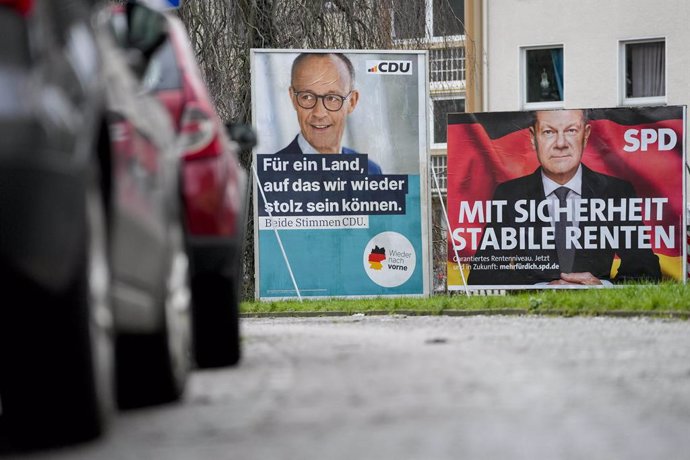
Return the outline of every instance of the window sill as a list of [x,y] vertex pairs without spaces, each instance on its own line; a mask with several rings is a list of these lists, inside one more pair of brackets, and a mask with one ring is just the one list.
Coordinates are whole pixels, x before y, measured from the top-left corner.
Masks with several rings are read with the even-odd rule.
[[631,98],[627,98],[623,99],[620,105],[624,107],[645,106],[652,106],[667,105],[667,101],[665,96],[658,97],[647,97]]
[[533,110],[556,109],[564,109],[564,101],[552,101],[550,102],[541,102],[523,103],[523,109],[528,111]]

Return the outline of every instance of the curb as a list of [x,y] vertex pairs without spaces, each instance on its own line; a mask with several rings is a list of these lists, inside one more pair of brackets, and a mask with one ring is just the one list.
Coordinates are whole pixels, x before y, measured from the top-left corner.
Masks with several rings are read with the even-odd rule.
[[622,318],[658,318],[686,320],[690,319],[690,312],[662,311],[620,311],[616,310],[604,312],[573,312],[562,310],[501,309],[483,310],[451,310],[438,311],[426,310],[401,310],[393,311],[377,310],[361,312],[329,311],[297,311],[275,312],[262,312],[240,313],[240,318],[279,318],[290,317],[301,318],[324,317],[343,317],[359,315],[364,316],[446,316],[457,317],[490,316],[502,315],[507,316],[520,316],[524,315],[545,316],[561,316],[565,317],[586,316]]

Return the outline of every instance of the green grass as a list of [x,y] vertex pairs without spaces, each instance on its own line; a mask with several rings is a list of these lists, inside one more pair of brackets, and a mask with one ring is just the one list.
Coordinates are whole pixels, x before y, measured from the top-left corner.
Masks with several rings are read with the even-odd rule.
[[289,314],[293,312],[315,312],[319,313],[338,312],[349,314],[359,313],[458,314],[475,312],[496,313],[512,311],[541,314],[582,315],[597,315],[614,313],[645,314],[670,314],[683,317],[690,316],[690,286],[674,283],[663,283],[658,285],[628,285],[604,289],[552,290],[524,291],[509,291],[504,295],[475,295],[468,297],[462,291],[451,294],[435,295],[429,298],[383,298],[305,300],[301,302],[296,300],[276,301],[250,301],[241,303],[241,312],[247,314]]

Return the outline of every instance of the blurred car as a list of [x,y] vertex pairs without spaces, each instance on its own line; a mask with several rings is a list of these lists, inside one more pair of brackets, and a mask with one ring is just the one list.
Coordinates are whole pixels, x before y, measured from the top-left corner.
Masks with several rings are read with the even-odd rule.
[[[153,56],[147,77],[148,84],[169,110],[178,134],[178,142],[183,153],[182,177],[182,191],[186,240],[191,263],[194,345],[196,362],[199,367],[215,367],[236,364],[240,358],[239,301],[242,280],[241,269],[248,200],[247,175],[239,162],[240,144],[229,137],[229,131],[218,116],[199,69],[194,52],[183,24],[177,17],[167,13],[168,39]],[[251,138],[251,127],[234,126],[234,131],[245,138]],[[248,149],[252,147],[251,143],[242,146]]]
[[173,127],[164,107],[142,88],[141,80],[153,53],[164,40],[166,24],[159,14],[140,5],[128,4],[124,14],[114,18],[111,7],[84,0],[0,0],[0,27],[5,32],[0,47],[0,277],[3,299],[0,306],[0,407],[2,423],[14,443],[32,446],[59,444],[92,438],[103,432],[115,402],[115,386],[120,405],[140,405],[180,398],[190,364],[189,277],[180,210],[179,159]]
[[185,248],[180,195],[180,156],[173,124],[165,108],[142,83],[153,54],[164,42],[168,27],[163,15],[141,4],[130,2],[125,6],[111,5],[103,9],[97,17],[98,33],[106,90],[106,115],[109,127],[113,180],[113,216],[111,229],[113,282],[112,291],[116,345],[116,366],[118,403],[122,408],[178,399],[182,393],[191,362],[191,336],[189,263]]

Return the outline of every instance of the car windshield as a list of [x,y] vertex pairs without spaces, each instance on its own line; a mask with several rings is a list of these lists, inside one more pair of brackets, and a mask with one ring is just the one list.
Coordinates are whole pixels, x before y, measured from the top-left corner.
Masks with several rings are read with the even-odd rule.
[[168,39],[154,54],[148,66],[144,79],[144,84],[147,89],[154,91],[158,91],[181,88],[182,84],[180,71],[176,61],[174,50],[171,42]]

